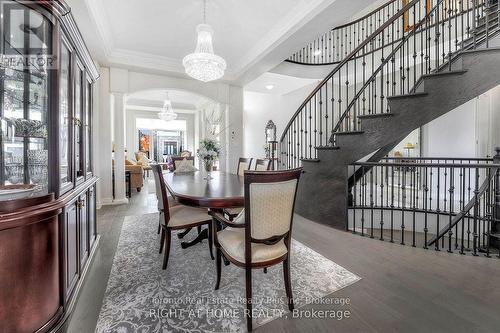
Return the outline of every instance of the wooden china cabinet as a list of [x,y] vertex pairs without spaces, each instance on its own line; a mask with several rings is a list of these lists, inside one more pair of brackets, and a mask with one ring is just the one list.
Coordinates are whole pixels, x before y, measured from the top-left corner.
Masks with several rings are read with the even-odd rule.
[[0,332],[55,332],[62,326],[72,310],[99,239],[96,230],[96,202],[95,187],[97,179],[92,171],[92,122],[93,84],[98,78],[98,72],[67,5],[62,1],[34,1],[0,0]]

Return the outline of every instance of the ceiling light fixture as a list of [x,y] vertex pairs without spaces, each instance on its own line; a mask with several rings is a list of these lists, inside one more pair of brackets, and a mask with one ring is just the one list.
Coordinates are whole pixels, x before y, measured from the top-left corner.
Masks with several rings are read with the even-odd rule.
[[272,90],[274,87],[274,85],[273,84],[269,84],[264,87],[268,90]]
[[166,98],[163,105],[161,112],[157,114],[159,118],[160,119],[167,122],[177,119],[177,115],[173,110],[171,102],[168,95],[168,92],[166,92]]
[[213,30],[210,25],[206,24],[206,0],[204,0],[203,24],[199,24],[196,28],[198,36],[197,37],[197,43],[195,52],[188,55],[183,58],[183,65],[185,68],[186,74],[195,79],[205,82],[216,80],[223,77],[226,67],[226,63],[224,59],[214,54],[212,42]]
[[314,51],[313,54],[314,56],[318,56],[322,54],[322,51],[319,49],[318,49]]

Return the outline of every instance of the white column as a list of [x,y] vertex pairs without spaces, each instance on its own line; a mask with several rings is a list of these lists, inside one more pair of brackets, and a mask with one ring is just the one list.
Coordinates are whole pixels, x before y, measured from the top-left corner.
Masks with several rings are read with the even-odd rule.
[[240,157],[243,157],[243,88],[235,86],[229,86],[229,102],[226,109],[226,123],[228,127],[227,132],[228,147],[227,170],[230,172],[235,172]]
[[113,100],[114,124],[114,174],[115,196],[113,203],[115,204],[128,203],[128,200],[126,196],[125,177],[125,103],[125,94],[120,92],[112,92]]
[[94,169],[95,173],[99,178],[97,185],[97,203],[98,207],[105,205],[113,204],[112,191],[112,136],[111,134],[112,122],[110,101],[109,82],[110,77],[109,72],[109,68],[102,67],[100,73],[100,78],[96,86],[95,99],[93,123],[93,134],[94,138],[93,142],[94,150]]

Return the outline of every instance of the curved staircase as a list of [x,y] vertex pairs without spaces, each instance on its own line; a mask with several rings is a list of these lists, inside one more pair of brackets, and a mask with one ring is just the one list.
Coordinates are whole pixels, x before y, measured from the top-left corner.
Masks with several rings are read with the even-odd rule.
[[[378,161],[413,130],[435,119],[494,87],[500,83],[500,50],[499,27],[500,9],[497,2],[484,0],[412,0],[397,10],[392,16],[380,15],[382,21],[374,31],[359,42],[349,54],[345,56],[308,97],[296,112],[283,133],[280,142],[280,168],[291,168],[300,165],[304,167],[303,180],[299,188],[296,207],[297,212],[307,218],[337,227],[345,228],[347,221],[349,178],[348,165],[360,160]],[[392,0],[382,9],[398,5]]]

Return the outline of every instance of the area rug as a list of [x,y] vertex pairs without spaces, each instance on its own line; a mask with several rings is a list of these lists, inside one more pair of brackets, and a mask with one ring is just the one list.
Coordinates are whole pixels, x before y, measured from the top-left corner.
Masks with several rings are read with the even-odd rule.
[[[233,265],[223,266],[221,283],[219,291],[214,291],[216,275],[215,262],[210,259],[207,241],[187,249],[182,249],[177,236],[173,234],[169,263],[166,271],[161,269],[162,255],[158,254],[159,244],[159,237],[156,232],[158,218],[155,213],[142,216],[128,217],[124,221],[96,329],[97,333],[162,332],[246,332],[246,322],[244,314],[245,286],[244,270]],[[359,277],[295,240],[292,243],[291,267],[292,289],[296,308],[306,305],[349,285],[359,280]],[[254,328],[288,313],[283,277],[282,264],[268,268],[268,273],[264,274],[262,270],[252,270],[253,286]],[[193,230],[186,238],[195,237],[197,233]]]

